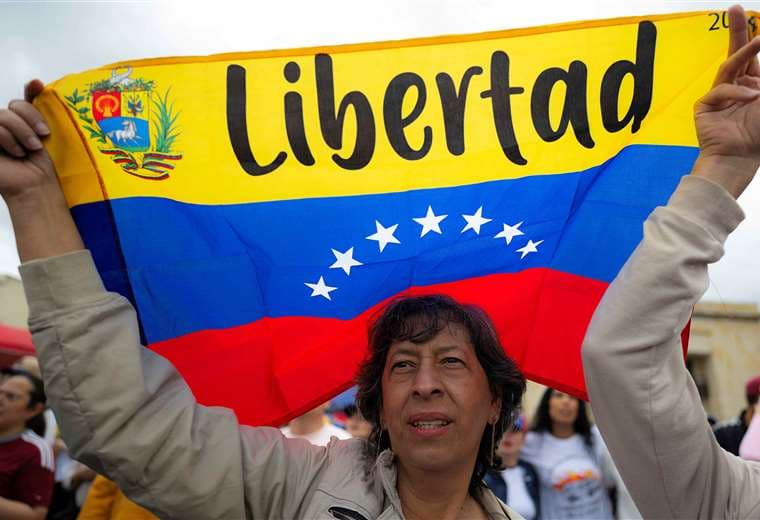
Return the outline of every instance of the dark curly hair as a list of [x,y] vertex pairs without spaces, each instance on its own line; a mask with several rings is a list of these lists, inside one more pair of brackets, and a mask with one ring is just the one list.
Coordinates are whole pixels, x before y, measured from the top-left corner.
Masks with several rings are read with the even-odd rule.
[[369,471],[380,451],[390,447],[389,435],[380,427],[380,415],[383,407],[381,382],[387,356],[393,342],[408,341],[419,344],[432,340],[448,324],[461,324],[467,331],[476,356],[487,377],[491,393],[502,400],[500,415],[493,431],[490,425],[485,425],[474,470],[470,480],[469,490],[472,495],[481,486],[484,474],[490,467],[494,445],[514,421],[515,411],[519,408],[526,386],[524,377],[515,364],[506,354],[500,343],[493,324],[484,311],[473,305],[460,304],[444,294],[397,298],[391,301],[370,323],[368,355],[360,367],[357,380],[358,389],[356,399],[361,413],[372,425],[372,431],[367,443],[365,456]]
[[[557,390],[551,388],[547,388],[542,396],[534,416],[534,420],[530,430],[537,432],[552,432],[552,420],[549,413],[549,402],[551,397]],[[588,448],[592,448],[592,424],[588,415],[586,403],[582,400],[573,397],[579,404],[577,416],[573,424],[573,430],[583,438],[585,444]]]

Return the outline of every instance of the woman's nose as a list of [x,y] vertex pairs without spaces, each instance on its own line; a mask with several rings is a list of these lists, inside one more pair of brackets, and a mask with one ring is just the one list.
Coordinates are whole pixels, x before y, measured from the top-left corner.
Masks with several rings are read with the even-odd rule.
[[424,398],[428,398],[434,395],[442,393],[442,387],[438,373],[432,365],[432,363],[423,362],[415,375],[413,390],[414,394]]

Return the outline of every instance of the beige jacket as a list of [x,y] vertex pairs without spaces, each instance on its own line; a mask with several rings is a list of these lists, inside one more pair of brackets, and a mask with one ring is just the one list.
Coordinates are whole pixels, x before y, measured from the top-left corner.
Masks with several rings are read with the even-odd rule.
[[[61,432],[73,456],[116,482],[128,497],[161,517],[185,520],[212,519],[401,519],[403,514],[396,488],[396,472],[391,451],[382,452],[369,479],[364,479],[363,440],[334,440],[326,447],[318,447],[300,439],[286,439],[277,428],[239,426],[235,414],[227,408],[198,406],[185,382],[167,360],[140,346],[135,312],[126,299],[105,291],[88,252],[83,251],[21,265],[21,270],[30,310],[30,326],[41,364],[49,401],[59,420]],[[493,519],[520,519],[519,515],[505,507],[490,491],[484,491],[480,501]]]
[[679,334],[689,320],[693,306],[708,287],[707,265],[720,259],[727,236],[743,220],[743,213],[734,199],[720,187],[706,180],[689,176],[684,179],[667,206],[656,210],[646,222],[644,239],[606,293],[589,326],[583,348],[585,377],[597,424],[623,478],[643,517],[649,519],[667,519],[760,518],[760,464],[743,461],[720,448],[709,426],[695,385],[685,367]]

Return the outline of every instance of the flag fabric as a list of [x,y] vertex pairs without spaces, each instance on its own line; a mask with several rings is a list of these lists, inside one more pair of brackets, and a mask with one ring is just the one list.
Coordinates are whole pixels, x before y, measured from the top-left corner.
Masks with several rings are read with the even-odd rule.
[[461,301],[480,305],[494,320],[505,349],[530,379],[585,397],[580,350],[587,325],[602,295],[642,237],[642,223],[656,206],[664,204],[698,154],[691,107],[707,90],[728,49],[725,14],[702,12],[584,22],[480,34],[331,47],[130,61],[67,76],[51,84],[36,101],[54,132],[48,145],[70,208],[107,287],[126,296],[136,306],[144,344],[170,360],[186,379],[200,403],[233,407],[242,423],[279,425],[347,388],[366,352],[367,321],[391,298],[405,294],[446,293]]

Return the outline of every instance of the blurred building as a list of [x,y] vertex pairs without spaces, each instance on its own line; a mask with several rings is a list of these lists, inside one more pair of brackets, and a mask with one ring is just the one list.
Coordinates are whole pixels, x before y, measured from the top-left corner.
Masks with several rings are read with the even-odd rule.
[[0,323],[10,326],[27,329],[27,324],[28,310],[22,284],[20,279],[10,276],[0,274]]
[[760,374],[760,312],[756,304],[714,303],[704,302],[696,306],[693,316],[687,364],[698,386],[706,410],[722,421],[736,415],[746,404],[744,389],[745,382],[750,378]]

